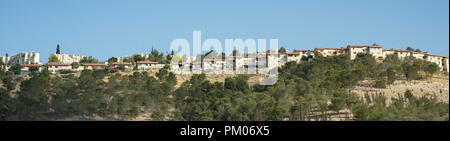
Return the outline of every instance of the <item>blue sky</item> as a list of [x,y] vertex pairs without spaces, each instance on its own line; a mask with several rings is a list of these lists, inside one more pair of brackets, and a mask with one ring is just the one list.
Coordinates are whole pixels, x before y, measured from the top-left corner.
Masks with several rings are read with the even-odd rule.
[[103,61],[112,56],[127,56],[135,53],[148,52],[153,47],[164,52],[169,51],[171,41],[177,38],[186,38],[192,45],[192,31],[197,30],[202,30],[202,39],[211,38],[219,39],[223,44],[225,39],[230,38],[279,39],[279,44],[290,50],[297,49],[311,49],[317,47],[339,47],[351,44],[371,44],[376,43],[386,48],[402,49],[411,46],[435,54],[449,56],[449,0],[443,0],[274,0],[230,0],[224,1],[188,0],[75,0],[0,0],[0,55],[7,53],[11,55],[24,51],[38,51],[41,55],[41,62],[47,62],[49,54],[55,52],[56,44],[60,41],[62,53],[93,56]]

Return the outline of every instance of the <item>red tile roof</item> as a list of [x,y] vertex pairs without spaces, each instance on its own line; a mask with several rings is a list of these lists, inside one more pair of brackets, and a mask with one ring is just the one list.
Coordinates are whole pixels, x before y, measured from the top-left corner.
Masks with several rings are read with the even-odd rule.
[[21,67],[42,67],[42,65],[40,64],[20,64]]
[[97,63],[84,63],[83,66],[105,66],[105,64]]
[[119,64],[128,65],[132,65],[132,63],[128,62],[113,62],[112,65],[121,65]]
[[47,66],[70,66],[70,64],[56,63],[47,63]]
[[275,53],[274,53],[269,52],[265,54],[269,55],[280,55],[280,53]]
[[381,46],[367,45],[349,45],[346,47],[351,48],[361,48],[365,47],[374,48],[383,48]]
[[315,50],[294,50],[294,52],[313,52]]
[[385,52],[383,51],[388,51],[401,52],[409,52],[409,50],[395,49],[386,49],[381,51]]
[[316,48],[316,50],[341,50],[345,48],[343,48]]
[[140,64],[158,64],[158,62],[146,61],[138,61],[135,63]]
[[219,61],[223,61],[223,59],[205,59],[202,61],[206,62]]

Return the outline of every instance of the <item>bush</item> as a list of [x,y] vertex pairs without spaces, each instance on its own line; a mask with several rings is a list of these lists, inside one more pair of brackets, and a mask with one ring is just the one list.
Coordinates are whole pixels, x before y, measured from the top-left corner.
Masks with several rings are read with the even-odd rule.
[[376,88],[386,88],[386,81],[383,79],[379,80],[376,80],[375,85]]

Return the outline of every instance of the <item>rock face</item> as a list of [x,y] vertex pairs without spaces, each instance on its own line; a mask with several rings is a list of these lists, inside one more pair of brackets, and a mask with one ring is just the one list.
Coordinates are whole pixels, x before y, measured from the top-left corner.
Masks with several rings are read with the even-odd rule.
[[431,79],[425,80],[415,80],[411,81],[401,80],[397,80],[394,84],[386,86],[388,87],[383,89],[373,87],[374,81],[368,80],[363,81],[359,83],[356,87],[349,91],[356,94],[359,96],[364,97],[367,93],[367,95],[371,96],[379,94],[386,96],[388,98],[387,103],[390,103],[390,98],[395,97],[396,99],[399,95],[403,96],[406,90],[411,90],[413,94],[420,97],[423,96],[430,96],[428,97],[434,96],[440,101],[447,103],[449,102],[449,81],[448,76],[444,77],[435,77]]

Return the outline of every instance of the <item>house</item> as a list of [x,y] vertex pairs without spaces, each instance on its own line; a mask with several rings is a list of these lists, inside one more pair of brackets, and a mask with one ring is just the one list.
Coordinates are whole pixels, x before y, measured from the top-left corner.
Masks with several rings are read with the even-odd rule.
[[21,69],[21,73],[27,74],[30,73],[33,69],[37,69],[35,70],[41,72],[42,70],[42,65],[40,64],[20,64]]
[[106,65],[103,63],[84,63],[83,65],[83,69],[86,70],[101,70],[105,69]]
[[245,56],[228,56],[225,61],[226,61],[225,66],[225,67],[229,74],[231,72],[229,71],[234,71],[238,73],[242,73],[244,70],[244,66],[245,62],[244,61],[248,60],[243,57]]
[[204,59],[203,62],[203,72],[209,74],[207,73],[221,74],[225,66],[225,60],[223,59]]
[[315,48],[315,52],[316,51],[322,54],[322,56],[334,56],[343,54],[344,50],[348,48]]
[[425,59],[426,61],[434,63],[438,65],[440,69],[440,71],[444,71],[445,61],[445,57],[443,56],[428,54],[426,54]]
[[376,58],[377,59],[383,59],[383,51],[381,46],[369,45],[348,45],[346,48],[346,54],[351,58],[349,59],[354,60],[356,58],[357,54],[362,53],[366,53],[370,54]]
[[396,54],[397,54],[400,59],[403,59],[409,56],[411,56],[411,52],[409,50],[395,49],[385,49],[387,50],[383,50],[383,57],[384,59],[387,55]]
[[427,53],[425,52],[426,53],[418,52],[411,52],[410,55],[415,58],[418,59],[419,59],[423,60],[425,57]]
[[266,52],[266,58],[267,58],[266,62],[268,71],[277,69],[278,67],[282,65],[280,62],[279,57],[277,57],[281,54],[277,53],[268,52],[267,54]]
[[137,70],[144,71],[151,70],[155,70],[160,69],[164,67],[164,64],[158,64],[158,62],[146,61],[137,61],[136,64]]
[[176,63],[171,63],[170,66],[172,73],[177,74],[191,74],[191,63],[187,62],[180,62]]
[[299,59],[303,60],[301,59],[305,60],[308,60],[314,57],[314,50],[294,50],[294,53],[299,53],[301,58]]
[[110,64],[111,69],[119,69],[119,68],[122,64],[124,68],[124,71],[132,71],[133,69],[133,64],[129,62],[114,62]]
[[70,71],[72,70],[72,66],[70,64],[58,63],[47,63],[47,69],[50,73],[54,74],[58,73],[62,71]]
[[386,59],[387,56],[390,55],[396,54],[396,51],[393,49],[384,49],[382,50],[383,54],[383,59]]
[[302,56],[300,52],[296,52],[292,53],[286,53],[287,55],[287,62],[291,62],[291,61],[295,62],[300,63]]
[[443,57],[443,70],[447,72],[448,74],[449,72],[449,58],[450,57],[447,56]]

